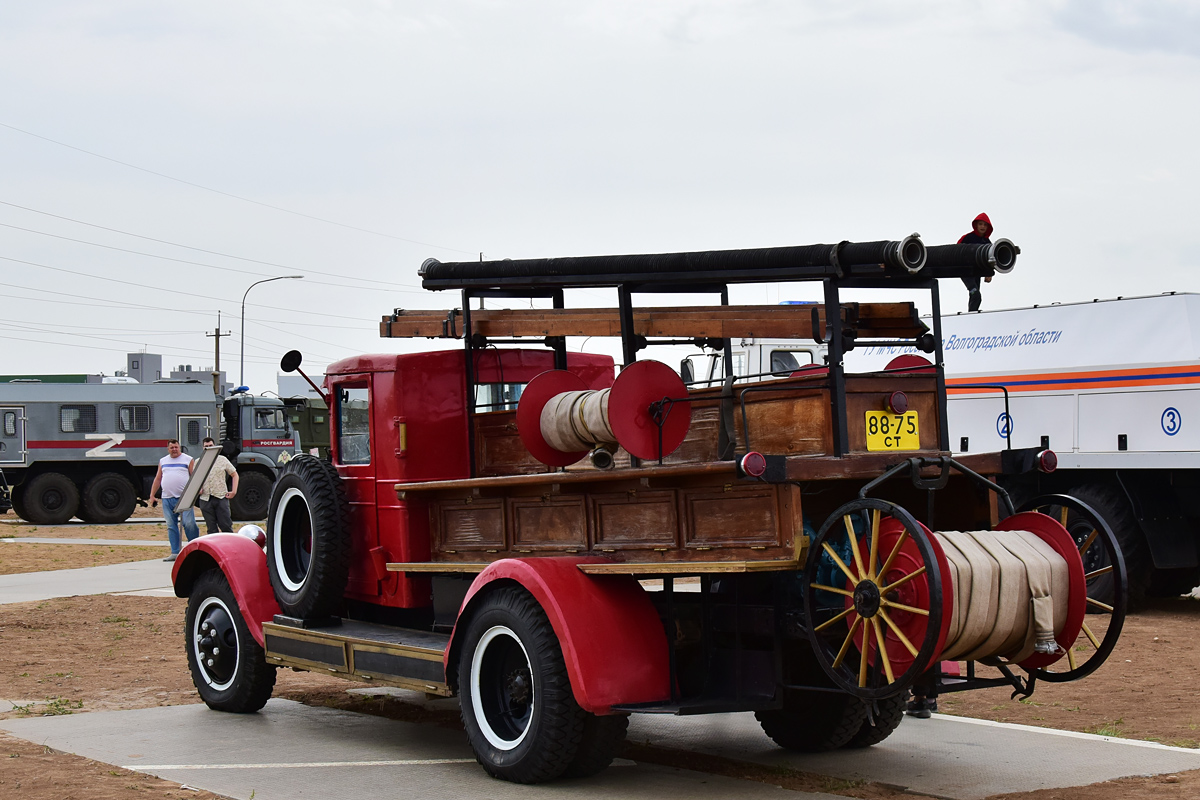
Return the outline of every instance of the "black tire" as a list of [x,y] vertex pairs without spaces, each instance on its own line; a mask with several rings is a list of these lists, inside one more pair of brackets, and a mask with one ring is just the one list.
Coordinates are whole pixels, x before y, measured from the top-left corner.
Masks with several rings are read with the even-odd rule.
[[[1089,484],[1073,488],[1066,492],[1089,506],[1107,522],[1115,535],[1125,561],[1127,576],[1128,608],[1135,608],[1143,603],[1151,583],[1152,563],[1148,547],[1132,509],[1118,487],[1101,484]],[[1113,601],[1113,580],[1111,576],[1100,576],[1089,585],[1088,596],[1111,605]],[[1085,563],[1085,572],[1105,565]],[[1089,552],[1096,551],[1099,556],[1100,548],[1092,548]],[[1073,519],[1069,518],[1069,528],[1073,528]],[[1089,528],[1081,521],[1085,530]]]
[[860,732],[867,718],[867,706],[862,700],[842,692],[790,691],[786,699],[785,709],[755,712],[755,716],[766,735],[783,748],[799,752],[824,752],[845,746]]
[[272,480],[261,472],[247,471],[239,475],[238,491],[230,501],[231,516],[234,520],[247,521],[258,521],[266,518],[269,510],[272,497]]
[[349,514],[341,481],[332,465],[307,454],[292,459],[281,474],[272,494],[267,529],[267,557],[270,579],[277,601],[285,614],[304,619],[316,619],[334,614],[340,607],[348,580],[351,544],[348,521]]
[[609,766],[626,737],[629,719],[627,715],[614,715],[600,716],[586,713],[584,727],[579,749],[574,759],[562,775],[563,778],[580,778],[589,777],[598,773]]
[[65,523],[77,513],[79,502],[79,492],[73,481],[60,473],[48,472],[36,476],[23,487],[22,502],[26,512],[23,517],[34,524],[43,525],[52,525]]
[[117,523],[126,521],[133,513],[136,503],[136,492],[129,480],[118,473],[106,472],[98,475],[89,480],[85,486],[79,516],[86,521],[97,523]]
[[908,692],[876,701],[873,726],[870,719],[865,720],[857,732],[843,747],[847,748],[863,748],[875,745],[887,739],[897,728],[903,719],[908,699]]
[[261,709],[271,696],[276,679],[276,667],[267,664],[264,651],[254,639],[247,626],[225,576],[218,570],[213,569],[202,574],[196,581],[189,597],[185,620],[185,647],[194,684],[204,702],[214,710],[236,713],[250,713]]
[[[596,752],[581,755],[580,750],[589,716],[575,701],[558,640],[538,603],[525,590],[506,586],[489,595],[468,623],[459,665],[460,701],[464,726],[477,760],[492,777],[528,785],[560,778],[578,761],[579,770],[595,766],[600,757]],[[611,726],[593,725],[592,733],[611,732]]]
[[28,520],[27,513],[24,505],[23,496],[23,486],[15,486],[10,488],[10,494],[9,498],[14,514],[18,517],[22,519]]

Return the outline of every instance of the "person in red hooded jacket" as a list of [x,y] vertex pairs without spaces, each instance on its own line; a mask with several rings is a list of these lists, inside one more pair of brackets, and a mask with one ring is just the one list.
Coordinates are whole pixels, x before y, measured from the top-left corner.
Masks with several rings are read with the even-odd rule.
[[[990,244],[990,237],[993,227],[987,214],[981,213],[973,220],[971,232],[964,235],[958,240],[957,244]],[[968,311],[978,311],[981,303],[980,281],[978,277],[965,277],[961,279],[969,291],[969,298]],[[983,278],[985,282],[991,282],[991,276]]]

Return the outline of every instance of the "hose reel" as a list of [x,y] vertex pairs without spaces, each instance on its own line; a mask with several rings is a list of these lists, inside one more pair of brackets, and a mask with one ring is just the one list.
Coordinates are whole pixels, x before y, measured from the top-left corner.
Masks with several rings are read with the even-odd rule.
[[600,468],[610,468],[617,446],[622,447],[632,455],[644,459],[658,459],[670,454],[682,443],[690,427],[691,409],[687,389],[681,378],[668,365],[648,360],[636,362],[622,369],[611,389],[590,390],[580,377],[568,371],[552,370],[537,375],[524,389],[517,410],[518,433],[529,452],[543,463],[553,466],[569,466],[592,453],[593,463]]
[[975,661],[1005,669],[1015,665],[1035,675],[1066,657],[1075,668],[1072,647],[1085,629],[1085,614],[1092,601],[1087,597],[1089,575],[1085,574],[1078,543],[1058,519],[1036,512],[1013,514],[991,531],[931,532],[901,507],[886,501],[865,497],[846,504],[832,514],[814,540],[805,571],[804,601],[811,643],[824,670],[841,688],[865,699],[882,699],[899,693],[941,661]]

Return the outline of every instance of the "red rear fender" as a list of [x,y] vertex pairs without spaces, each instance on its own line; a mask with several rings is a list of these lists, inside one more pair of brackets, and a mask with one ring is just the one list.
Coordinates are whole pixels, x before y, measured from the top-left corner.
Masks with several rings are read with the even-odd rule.
[[264,645],[262,624],[281,612],[270,584],[265,553],[255,542],[243,536],[230,533],[216,533],[203,536],[186,544],[174,564],[172,577],[175,594],[180,597],[188,597],[197,578],[209,569],[219,569],[226,577],[249,629],[259,645]]
[[647,594],[632,576],[587,576],[578,569],[578,564],[598,561],[598,559],[552,558],[506,559],[491,564],[475,579],[464,600],[446,657],[446,670],[455,682],[459,655],[467,621],[495,582],[517,583],[530,592],[544,610],[558,638],[577,702],[588,712],[600,714],[608,713],[612,705],[661,701],[669,699],[670,687],[667,641],[660,619]]

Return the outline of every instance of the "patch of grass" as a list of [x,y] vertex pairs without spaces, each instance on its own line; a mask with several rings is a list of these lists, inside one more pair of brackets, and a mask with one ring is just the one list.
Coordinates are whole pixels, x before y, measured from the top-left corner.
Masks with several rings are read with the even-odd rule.
[[1178,740],[1170,740],[1163,743],[1167,744],[1171,746],[1193,749],[1200,749],[1200,740],[1194,739],[1180,739]]
[[1125,733],[1120,729],[1124,722],[1123,717],[1116,720],[1099,724],[1090,728],[1086,728],[1084,732],[1103,736],[1116,737],[1124,737]]
[[73,672],[59,672],[45,676],[51,678],[71,678],[75,677]]

